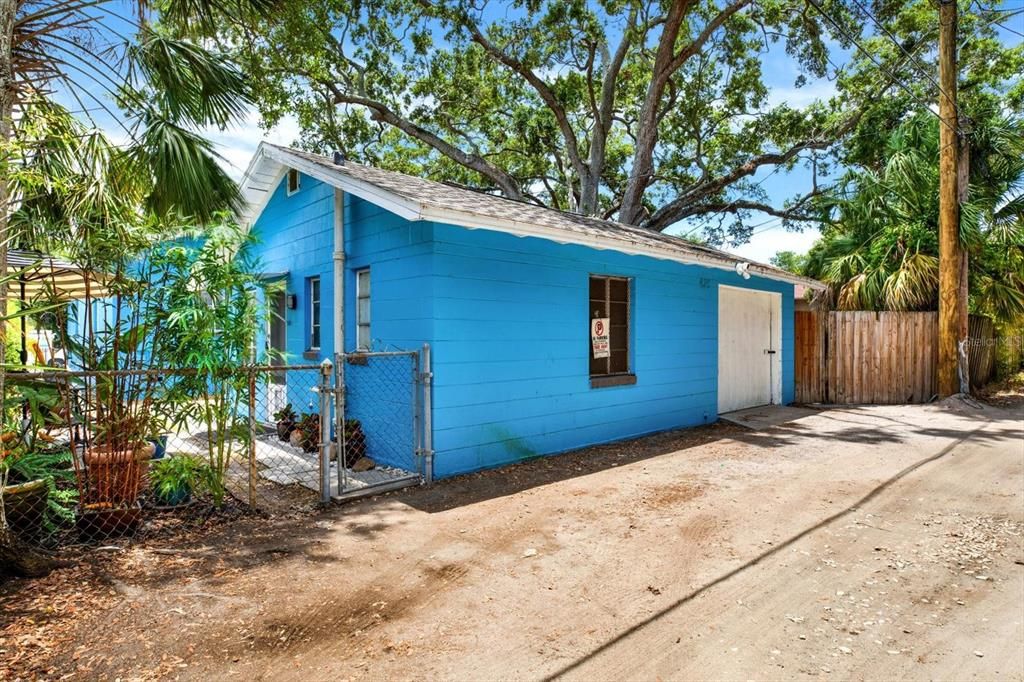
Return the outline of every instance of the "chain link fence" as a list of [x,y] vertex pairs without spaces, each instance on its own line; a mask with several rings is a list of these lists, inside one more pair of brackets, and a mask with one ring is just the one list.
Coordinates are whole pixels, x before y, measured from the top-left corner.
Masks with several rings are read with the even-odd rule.
[[[48,546],[131,537],[178,519],[225,508],[256,509],[270,514],[315,508],[324,501],[345,499],[418,483],[430,474],[424,464],[424,395],[430,395],[418,352],[343,354],[327,365],[255,366],[207,371],[195,369],[154,369],[108,372],[8,372],[4,400],[6,426],[0,458],[0,523],[22,542]],[[116,437],[119,433],[137,434],[128,442]]]
[[426,477],[426,459],[423,455],[423,396],[426,391],[419,352],[397,352],[356,353],[337,356],[335,386],[345,388],[336,392],[345,417],[336,424],[335,432],[341,434],[342,466],[335,466],[332,494],[337,497],[357,496],[369,490],[392,488]]

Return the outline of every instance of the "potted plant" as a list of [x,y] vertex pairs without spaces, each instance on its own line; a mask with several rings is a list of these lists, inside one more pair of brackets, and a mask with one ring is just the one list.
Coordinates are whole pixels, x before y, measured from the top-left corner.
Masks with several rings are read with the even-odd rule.
[[152,459],[157,460],[163,459],[166,453],[166,449],[168,440],[168,434],[162,434],[149,438],[148,442],[152,444],[154,448]]
[[283,408],[275,412],[273,416],[276,421],[276,428],[278,437],[282,441],[288,442],[291,434],[295,430],[297,421],[297,415],[292,407],[291,402]]
[[184,505],[191,501],[192,495],[196,492],[207,477],[207,466],[197,458],[188,455],[180,454],[162,459],[154,463],[150,471],[150,481],[155,499],[160,506],[172,507]]
[[319,414],[315,413],[305,413],[299,421],[290,437],[290,441],[293,446],[302,448],[306,452],[315,452],[318,448],[320,444],[320,435],[321,427]]
[[61,522],[72,518],[70,508],[74,503],[76,495],[71,488],[74,479],[71,454],[66,446],[58,445],[45,429],[53,423],[59,396],[53,387],[26,377],[21,377],[11,382],[16,391],[5,403],[7,414],[26,414],[15,424],[12,418],[0,439],[0,518],[13,533],[24,538],[35,539]]
[[[164,429],[159,402],[164,390],[163,377],[138,367],[151,344],[151,330],[140,322],[128,327],[115,321],[111,326],[92,330],[92,349],[71,339],[65,346],[86,366],[100,368],[86,377],[66,379],[69,393],[80,396],[73,404],[73,421],[83,427],[72,431],[74,458],[79,487],[78,525],[81,533],[90,539],[132,533],[141,520],[140,494],[148,485],[148,467],[160,441],[152,436]],[[101,355],[95,355],[97,346],[107,346],[107,351]]]
[[344,463],[347,468],[351,468],[355,462],[366,455],[367,451],[365,434],[361,426],[361,421],[354,419],[346,419],[345,424],[344,442],[345,450]]

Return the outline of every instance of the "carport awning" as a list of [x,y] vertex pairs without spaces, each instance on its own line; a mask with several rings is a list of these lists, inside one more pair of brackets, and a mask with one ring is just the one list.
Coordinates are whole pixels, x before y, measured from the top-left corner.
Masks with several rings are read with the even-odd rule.
[[11,296],[17,296],[25,300],[30,300],[40,295],[51,296],[60,299],[82,299],[87,295],[93,298],[102,298],[108,295],[106,284],[108,275],[83,268],[69,261],[43,253],[20,250],[9,250],[8,255],[8,288]]

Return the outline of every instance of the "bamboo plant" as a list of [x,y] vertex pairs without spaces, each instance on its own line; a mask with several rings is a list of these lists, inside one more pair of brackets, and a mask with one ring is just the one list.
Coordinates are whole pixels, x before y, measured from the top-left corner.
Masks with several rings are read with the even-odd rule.
[[262,328],[267,313],[263,303],[268,285],[260,278],[258,264],[251,255],[252,237],[245,233],[226,215],[221,215],[218,220],[190,238],[157,250],[151,257],[155,269],[163,273],[147,311],[147,326],[160,330],[160,355],[169,366],[195,369],[194,373],[177,376],[167,384],[166,405],[172,408],[169,417],[176,429],[198,424],[204,426],[207,463],[210,473],[209,490],[217,507],[222,504],[227,493],[226,480],[231,462],[247,453],[251,435],[248,428],[249,398],[251,375],[247,365],[253,362],[256,330]]

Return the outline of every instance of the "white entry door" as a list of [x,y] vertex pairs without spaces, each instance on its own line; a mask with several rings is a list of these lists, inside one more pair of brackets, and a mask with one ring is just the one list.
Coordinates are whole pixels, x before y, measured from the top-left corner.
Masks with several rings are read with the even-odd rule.
[[718,412],[723,413],[745,408],[781,402],[781,363],[780,342],[781,294],[724,286],[719,286],[718,326]]

